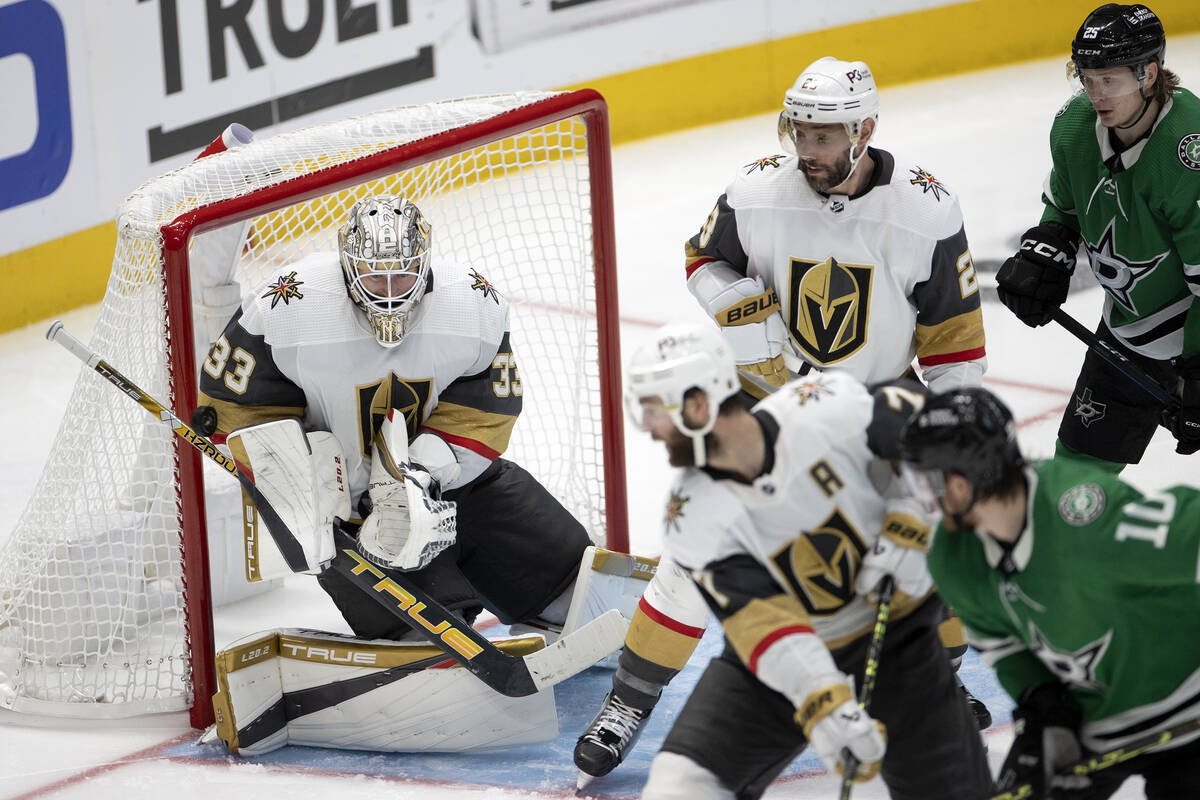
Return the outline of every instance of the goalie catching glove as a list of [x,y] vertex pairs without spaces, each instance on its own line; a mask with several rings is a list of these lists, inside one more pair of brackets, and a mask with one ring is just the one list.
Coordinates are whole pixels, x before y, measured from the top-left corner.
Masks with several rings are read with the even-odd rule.
[[456,540],[456,503],[440,500],[440,485],[424,467],[409,460],[407,434],[402,416],[397,422],[392,409],[376,437],[368,493],[373,507],[358,532],[358,550],[365,558],[381,566],[407,571],[423,568]]

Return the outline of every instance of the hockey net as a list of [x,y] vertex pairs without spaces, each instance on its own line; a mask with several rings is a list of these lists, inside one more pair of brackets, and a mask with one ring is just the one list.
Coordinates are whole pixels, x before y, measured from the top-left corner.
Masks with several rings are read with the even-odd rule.
[[[287,272],[286,265],[312,252],[336,249],[338,228],[354,201],[369,194],[402,194],[417,201],[433,227],[434,258],[474,265],[511,302],[511,324],[525,404],[506,455],[526,467],[584,523],[595,541],[627,550],[607,114],[600,95],[588,91],[499,95],[405,107],[280,134],[196,161],[142,185],[122,206],[111,275],[89,347],[186,421],[195,406],[197,368],[210,340],[244,295]],[[234,483],[215,472],[206,476],[196,453],[90,369],[83,369],[34,494],[0,555],[0,708],[54,716],[112,718],[188,708],[197,728],[211,722],[213,636],[206,536],[238,536],[239,519],[220,526],[212,492]]]

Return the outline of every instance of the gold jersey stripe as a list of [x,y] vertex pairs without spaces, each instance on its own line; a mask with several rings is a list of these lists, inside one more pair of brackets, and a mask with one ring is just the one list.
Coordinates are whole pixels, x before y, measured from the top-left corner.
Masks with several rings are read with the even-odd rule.
[[305,408],[292,406],[244,406],[211,397],[200,391],[197,406],[211,406],[217,413],[217,435],[226,435],[239,428],[285,418],[302,418]]
[[439,402],[428,419],[421,424],[437,431],[477,441],[498,453],[503,453],[507,448],[517,416],[512,415],[489,412],[453,403]]
[[662,667],[673,670],[681,670],[685,666],[698,645],[701,638],[686,635],[656,622],[639,607],[635,612],[624,644],[635,654],[645,660]]
[[963,625],[959,618],[955,616],[941,622],[938,627],[938,634],[944,648],[948,649],[962,647],[966,645],[965,633]]
[[785,594],[780,594],[767,598],[755,598],[722,622],[726,636],[744,664],[749,665],[761,643],[778,630],[798,626],[812,627],[812,620],[806,609],[795,597]]
[[975,309],[955,316],[935,325],[916,325],[915,334],[917,345],[917,353],[919,358],[956,353],[985,347],[985,335],[981,310]]

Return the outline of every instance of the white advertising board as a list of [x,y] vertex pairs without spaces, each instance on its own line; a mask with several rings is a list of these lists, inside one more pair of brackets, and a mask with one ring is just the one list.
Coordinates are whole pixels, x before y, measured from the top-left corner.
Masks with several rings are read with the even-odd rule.
[[[5,122],[0,128],[0,256],[111,220],[119,202],[146,179],[185,163],[231,121],[242,122],[262,136],[378,108],[473,94],[563,86],[711,52],[903,12],[950,4],[953,0],[893,0],[834,5],[823,0],[208,0],[0,0],[0,102]],[[703,114],[703,86],[692,101]]]

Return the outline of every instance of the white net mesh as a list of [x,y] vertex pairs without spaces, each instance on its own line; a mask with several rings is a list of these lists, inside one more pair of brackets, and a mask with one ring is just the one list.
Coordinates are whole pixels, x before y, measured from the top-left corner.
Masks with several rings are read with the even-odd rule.
[[[312,252],[336,249],[337,229],[351,205],[366,194],[403,194],[416,200],[433,226],[436,257],[474,265],[512,302],[512,337],[526,404],[507,455],[532,471],[602,542],[605,537],[603,464],[589,160],[584,119],[577,115],[470,149],[455,147],[415,165],[383,155],[416,140],[455,138],[449,133],[515,109],[528,108],[554,95],[522,93],[401,108],[279,135],[199,161],[146,183],[121,207],[113,269],[89,347],[169,408],[188,375],[171,375],[171,350],[179,341],[179,320],[169,319],[163,261],[163,227],[198,209],[225,208],[231,199],[251,195],[252,208],[276,186],[296,187],[290,204],[193,240],[191,274],[196,353],[202,358],[214,320],[219,328],[242,294],[256,288],[274,269]],[[0,556],[0,707],[43,714],[108,717],[186,708],[192,704],[192,659],[212,655],[193,653],[186,614],[178,464],[172,432],[94,373],[84,369],[35,492]],[[388,163],[370,181],[347,185],[345,167],[371,155]]]

